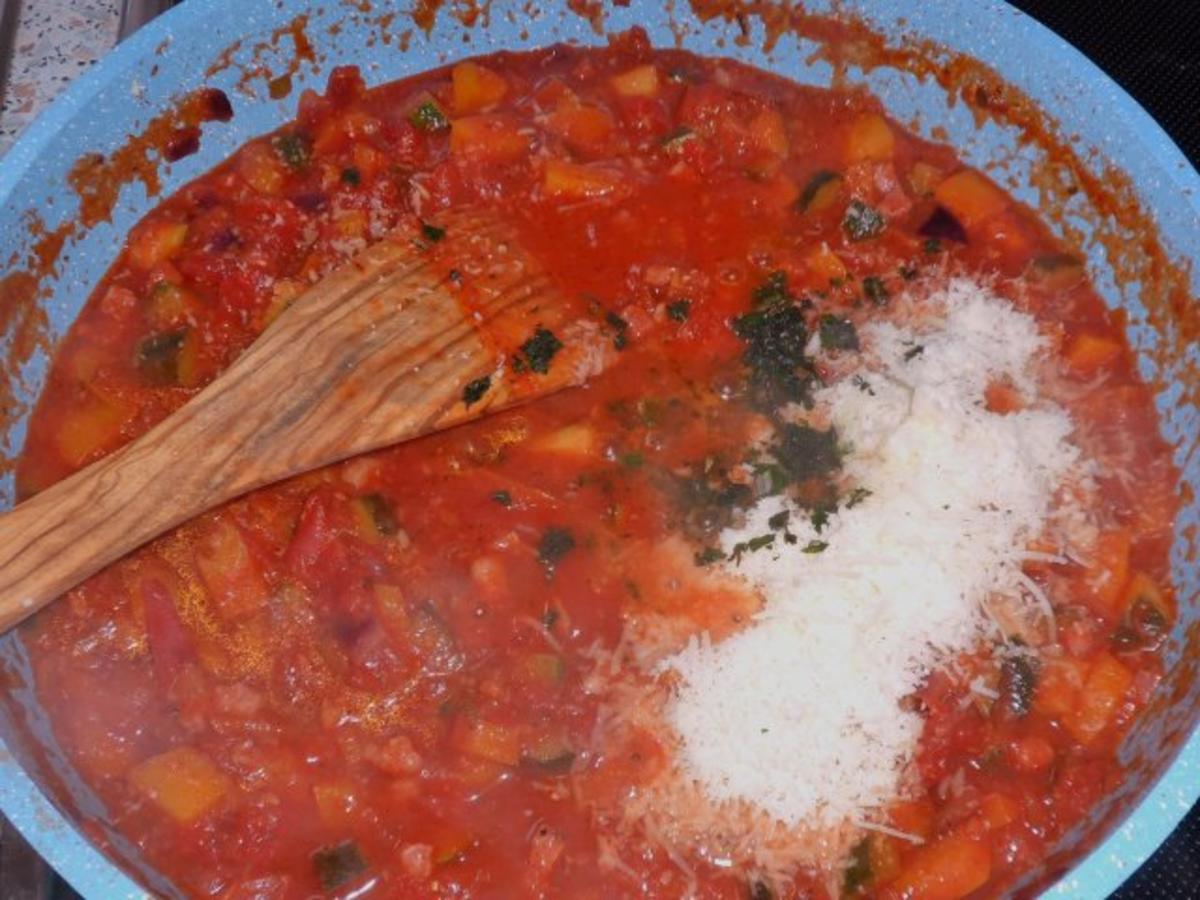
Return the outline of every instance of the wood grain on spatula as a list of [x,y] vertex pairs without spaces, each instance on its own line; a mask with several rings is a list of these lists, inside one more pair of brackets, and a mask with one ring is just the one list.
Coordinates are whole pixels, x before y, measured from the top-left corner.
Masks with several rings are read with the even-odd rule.
[[[191,400],[136,441],[40,493],[0,517],[0,630],[9,628],[101,568],[176,525],[252,489],[374,449],[438,430],[579,383],[604,363],[596,332],[576,306],[556,294],[533,260],[522,251],[512,229],[486,213],[460,213],[439,222],[440,229],[402,229],[368,249],[297,298],[234,364]],[[538,332],[553,334],[550,365],[528,365],[520,346]]]

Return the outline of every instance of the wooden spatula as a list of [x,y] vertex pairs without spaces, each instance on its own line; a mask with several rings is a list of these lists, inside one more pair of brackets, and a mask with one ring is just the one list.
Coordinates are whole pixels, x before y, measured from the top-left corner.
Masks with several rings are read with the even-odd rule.
[[184,406],[133,443],[34,496],[0,518],[0,630],[7,630],[88,576],[168,529],[249,490],[364,452],[444,428],[578,383],[604,365],[598,330],[579,308],[553,292],[547,279],[518,244],[514,232],[491,214],[461,213],[438,222],[440,227],[402,228],[323,279],[290,306],[233,365]]

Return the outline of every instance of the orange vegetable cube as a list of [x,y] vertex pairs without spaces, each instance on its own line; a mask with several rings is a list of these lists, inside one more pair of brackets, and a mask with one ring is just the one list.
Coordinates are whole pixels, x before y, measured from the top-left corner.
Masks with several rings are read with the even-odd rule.
[[466,61],[456,65],[452,71],[452,104],[455,112],[460,115],[470,114],[484,110],[496,104],[508,93],[509,85],[505,78],[492,70],[471,61]]
[[980,802],[980,811],[987,826],[991,829],[1001,828],[1015,821],[1020,811],[1019,803],[1005,793],[993,792],[984,796]]
[[1034,708],[1044,715],[1055,718],[1062,718],[1074,709],[1079,690],[1084,680],[1084,664],[1068,657],[1063,657],[1043,666],[1039,676],[1033,699]]
[[175,256],[182,247],[187,237],[188,227],[187,222],[154,221],[138,229],[132,237],[129,246],[129,260],[132,265],[141,270],[148,270],[158,264]]
[[749,127],[751,139],[758,148],[774,156],[782,158],[787,156],[790,148],[790,144],[783,118],[778,111],[771,109],[761,110],[751,121]]
[[454,120],[451,125],[450,148],[452,155],[479,161],[495,163],[515,162],[526,154],[529,147],[529,138],[520,132],[515,124],[509,120],[496,116],[474,116]]
[[888,885],[887,895],[903,897],[907,900],[959,900],[984,885],[991,874],[991,852],[986,844],[963,835],[951,835],[917,851],[906,863],[899,877]]
[[831,281],[845,278],[848,270],[839,256],[829,248],[827,243],[823,242],[807,254],[806,263],[810,271],[819,278]]
[[484,720],[470,721],[461,717],[456,723],[452,739],[453,746],[461,752],[505,766],[516,766],[520,759],[521,745],[519,733],[514,729]]
[[610,113],[602,108],[590,105],[562,104],[548,117],[548,126],[551,132],[558,136],[574,150],[594,153],[602,150],[614,130],[614,122]]
[[1076,337],[1067,348],[1065,357],[1068,367],[1076,374],[1084,376],[1092,375],[1118,358],[1121,352],[1121,345],[1114,340],[1094,334],[1084,333]]
[[1073,737],[1083,744],[1090,743],[1114,718],[1133,681],[1133,674],[1111,654],[1103,653],[1092,664],[1080,693],[1077,708],[1064,719],[1064,724]]
[[861,115],[852,122],[846,138],[845,153],[847,162],[852,163],[866,160],[879,161],[891,159],[893,155],[895,142],[893,133],[885,119],[877,113],[866,113]]
[[609,80],[614,90],[622,96],[631,97],[652,97],[658,94],[659,86],[658,68],[650,64],[637,66],[622,73],[612,76]]
[[[1056,754],[1052,745],[1044,739],[1036,736],[1027,736],[1016,741],[1010,746],[1008,755],[1010,763],[1016,770],[1023,772],[1035,772],[1044,770],[1054,761]],[[1073,702],[1072,698],[1067,701],[1067,708]]]
[[180,824],[189,824],[216,806],[233,787],[233,782],[205,755],[192,747],[180,747],[150,758],[135,766],[129,773],[130,781]]
[[349,830],[356,822],[359,799],[355,786],[350,782],[342,780],[315,784],[312,789],[313,798],[322,822],[331,829],[340,830]]
[[58,451],[64,461],[73,468],[78,468],[96,458],[99,451],[113,447],[119,439],[125,415],[119,407],[100,397],[92,397],[82,407],[71,412],[56,435]]
[[963,170],[951,176],[939,184],[934,191],[935,199],[949,210],[965,227],[971,228],[1005,209],[1008,201],[1003,191],[978,172],[971,170]]
[[559,160],[548,160],[545,166],[543,178],[543,189],[548,196],[569,199],[585,199],[602,197],[614,192],[621,184],[620,177],[610,171]]
[[1130,575],[1131,537],[1124,529],[1100,533],[1092,550],[1091,557],[1092,565],[1087,578],[1087,584],[1091,594],[1091,604],[1098,612],[1115,619],[1124,613],[1123,604]]

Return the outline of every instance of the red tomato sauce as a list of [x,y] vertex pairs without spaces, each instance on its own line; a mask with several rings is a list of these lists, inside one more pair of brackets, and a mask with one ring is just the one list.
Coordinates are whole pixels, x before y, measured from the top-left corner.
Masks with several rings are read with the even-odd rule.
[[[32,494],[143,433],[203,387],[309,284],[389,229],[473,203],[505,209],[562,292],[594,305],[618,351],[616,364],[584,388],[255,492],[177,529],[89,580],[24,627],[42,701],[59,740],[120,831],[186,894],[232,898],[337,896],[782,897],[863,896],[929,898],[1000,895],[1122,776],[1114,750],[1162,672],[1158,649],[1174,615],[1165,566],[1175,508],[1173,473],[1147,388],[1138,379],[1119,317],[1107,313],[1073,259],[1028,210],[953,154],[906,133],[868,94],[807,89],[735,63],[652,49],[636,30],[603,49],[561,48],[493,56],[367,90],[356,69],[336,69],[324,94],[305,93],[295,123],[250,144],[145,216],[62,343],[30,429],[18,482]],[[1134,477],[1102,479],[1101,533],[1086,563],[1028,566],[1056,607],[1063,653],[1035,669],[1002,671],[997,701],[970,700],[965,686],[935,674],[913,700],[926,721],[916,760],[920,793],[897,802],[888,820],[923,845],[872,833],[856,846],[844,873],[799,872],[786,884],[684,858],[614,824],[613,804],[668,763],[654,734],[614,756],[593,741],[603,694],[593,688],[598,651],[612,651],[629,620],[656,613],[721,636],[755,611],[754,599],[697,578],[695,554],[732,513],[706,478],[730,468],[763,420],[749,401],[742,343],[729,325],[765,281],[780,276],[813,317],[829,311],[860,321],[885,311],[889,296],[953,269],[996,279],[1054,334],[1084,450]],[[999,385],[987,401],[997,411],[1014,401]]]

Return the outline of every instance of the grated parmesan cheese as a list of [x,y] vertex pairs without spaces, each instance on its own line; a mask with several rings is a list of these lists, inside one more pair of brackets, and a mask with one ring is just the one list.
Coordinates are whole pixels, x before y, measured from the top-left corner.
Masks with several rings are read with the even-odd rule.
[[1046,344],[1032,318],[978,284],[954,279],[934,294],[904,308],[903,320],[868,324],[860,331],[864,349],[857,369],[819,393],[817,415],[828,416],[848,450],[844,468],[850,482],[872,491],[865,501],[831,515],[819,535],[824,553],[799,552],[819,534],[787,500],[769,497],[751,510],[744,525],[721,535],[725,549],[769,531],[769,517],[789,507],[797,543],[746,555],[734,571],[762,593],[764,608],[749,627],[718,643],[697,637],[661,666],[677,673],[678,687],[667,707],[667,719],[678,734],[681,771],[718,804],[748,804],[788,827],[836,829],[860,821],[898,797],[921,730],[921,718],[899,705],[941,661],[978,645],[988,633],[987,598],[995,594],[1031,599],[1042,615],[1054,616],[1047,600],[1020,571],[1028,543],[1044,532],[1059,487],[1083,471],[1065,411],[1045,401],[1008,415],[992,414],[984,405],[984,390],[995,378],[1004,378],[1029,398],[1038,397],[1037,364]]

